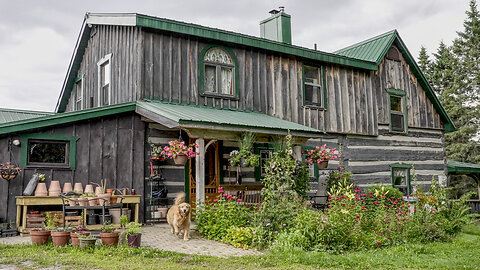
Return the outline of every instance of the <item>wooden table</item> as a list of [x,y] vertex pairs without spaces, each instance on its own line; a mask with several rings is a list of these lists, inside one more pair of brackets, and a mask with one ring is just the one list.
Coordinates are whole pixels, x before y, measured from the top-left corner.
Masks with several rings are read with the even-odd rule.
[[[28,196],[16,196],[17,211],[16,220],[16,224],[17,228],[20,233],[25,233],[26,231],[28,207],[33,206],[62,206],[62,200],[60,197]],[[123,204],[134,204],[134,221],[139,223],[139,213],[140,195],[124,195]],[[87,228],[90,229],[96,229],[99,225],[88,225]]]

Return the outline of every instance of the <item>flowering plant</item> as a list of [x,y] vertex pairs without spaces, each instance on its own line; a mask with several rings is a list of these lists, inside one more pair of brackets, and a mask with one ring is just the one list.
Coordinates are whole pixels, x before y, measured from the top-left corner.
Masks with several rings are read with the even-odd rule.
[[331,149],[327,149],[325,143],[322,147],[317,146],[313,149],[307,152],[306,157],[306,162],[311,165],[315,163],[319,164],[319,163],[330,160],[334,160],[338,159],[341,155],[341,154],[336,155],[335,153],[337,149],[335,148]]
[[243,167],[249,166],[252,167],[257,167],[259,164],[259,160],[260,156],[252,153],[252,149],[254,141],[255,141],[256,137],[254,133],[246,133],[242,135],[242,138],[238,141],[239,147],[239,151],[235,150],[231,151],[229,161],[231,165],[235,167],[240,165]]
[[168,145],[164,147],[162,151],[161,150],[161,155],[166,155],[168,158],[173,159],[180,155],[185,155],[188,159],[195,157],[197,154],[195,150],[195,148],[196,148],[200,147],[196,144],[192,144],[186,145],[184,141],[172,140],[174,141],[169,141]]
[[18,167],[10,162],[6,162],[8,163],[2,164],[0,166],[0,175],[3,179],[10,180],[16,177],[22,170],[20,167]]

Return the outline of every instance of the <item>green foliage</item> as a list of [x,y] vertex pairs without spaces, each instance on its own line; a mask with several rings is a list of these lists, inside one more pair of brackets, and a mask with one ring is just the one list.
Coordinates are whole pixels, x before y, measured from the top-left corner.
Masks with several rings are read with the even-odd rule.
[[142,224],[140,223],[134,222],[130,222],[126,225],[125,236],[132,235],[140,234],[142,232],[141,228]]
[[237,199],[232,196],[223,196],[223,191],[220,187],[220,196],[212,203],[208,203],[203,206],[197,207],[196,212],[196,217],[195,221],[196,225],[196,230],[206,238],[220,241],[224,239],[231,227],[247,227],[252,217],[254,211],[237,203]]
[[340,166],[336,169],[330,171],[329,176],[327,180],[327,186],[326,190],[328,191],[330,195],[335,194],[337,193],[342,194],[346,192],[350,192],[353,188],[353,178],[352,173],[346,170],[344,166]]
[[82,234],[78,234],[78,238],[80,239],[84,239],[88,240],[90,239],[94,240],[92,239],[97,239],[94,235],[88,234],[90,235]]
[[261,210],[256,213],[254,224],[255,234],[253,241],[254,246],[260,249],[265,249],[277,238],[280,233],[286,231],[294,225],[294,221],[297,215],[302,211],[303,205],[303,198],[285,194],[271,197],[268,202],[264,201]]
[[53,230],[57,227],[58,219],[59,221],[59,217],[55,212],[55,214],[51,212],[46,212],[45,219],[45,229],[48,230]]
[[400,200],[404,195],[400,190],[394,187],[386,185],[378,184],[376,184],[367,190],[367,193],[375,194],[377,197],[380,196],[386,197],[382,200],[393,199],[398,199]]
[[128,216],[126,215],[121,215],[120,218],[120,226],[123,228],[125,228],[128,222]]
[[286,146],[284,152],[274,152],[269,160],[266,161],[265,170],[265,175],[262,180],[264,187],[262,190],[262,194],[264,198],[264,205],[268,205],[270,200],[271,200],[279,194],[293,196],[305,196],[309,186],[310,177],[309,175],[308,166],[299,161],[296,160],[293,155],[293,146],[292,137],[290,134],[286,136],[285,143]]
[[115,231],[115,228],[111,222],[107,222],[102,226],[101,231],[107,233],[111,233]]
[[225,236],[222,240],[224,242],[232,244],[235,247],[243,248],[244,249],[248,249],[251,245],[253,241],[253,237],[254,233],[253,228],[249,227],[242,227],[232,226],[227,230],[227,234]]
[[244,133],[238,142],[239,151],[235,150],[230,153],[230,160],[229,158],[230,165],[234,167],[242,165],[242,166],[257,167],[259,163],[260,156],[252,153],[253,145],[256,139],[255,133],[249,132],[248,133]]

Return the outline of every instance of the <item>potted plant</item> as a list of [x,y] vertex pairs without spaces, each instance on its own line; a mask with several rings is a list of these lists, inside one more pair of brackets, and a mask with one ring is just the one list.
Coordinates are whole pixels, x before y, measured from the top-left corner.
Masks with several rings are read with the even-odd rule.
[[114,227],[109,221],[102,226],[100,234],[101,239],[103,244],[109,246],[118,246],[119,234],[115,229]]
[[49,238],[51,234],[51,230],[55,228],[55,221],[50,212],[47,212],[45,216],[44,228],[36,229],[31,229],[30,233],[32,244],[39,245],[45,245],[49,240]]
[[92,184],[98,185],[97,186],[97,188],[100,188],[100,193],[96,195],[99,199],[98,201],[99,205],[103,206],[104,205],[109,205],[110,201],[111,194],[106,192],[106,179],[101,179],[100,184],[92,182]]
[[64,246],[68,244],[70,239],[70,234],[72,230],[70,227],[58,227],[51,231],[51,233],[52,241],[54,246]]
[[81,234],[83,235],[78,235],[79,243],[80,248],[83,248],[94,247],[97,239],[95,236],[87,234]]
[[77,196],[73,195],[71,197],[70,195],[69,202],[69,206],[76,206],[78,199],[77,201]]
[[168,158],[173,159],[176,165],[185,165],[188,159],[195,157],[197,154],[194,148],[198,148],[198,145],[194,144],[186,145],[184,141],[172,140],[174,141],[169,141],[168,145],[164,147],[162,151],[161,152],[162,155],[166,155]]
[[259,163],[260,156],[256,154],[252,153],[253,143],[255,142],[256,136],[254,133],[248,132],[250,133],[244,133],[238,142],[239,150],[240,151],[234,150],[230,153],[230,159],[229,159],[231,166],[235,167],[239,166],[244,167],[258,167]]
[[315,148],[308,151],[307,152],[305,156],[305,161],[309,164],[311,165],[316,164],[319,169],[323,169],[327,168],[329,159],[330,160],[334,160],[338,159],[341,155],[341,154],[337,155],[335,154],[336,148],[330,149],[326,148],[326,144],[325,143],[322,147],[316,146]]
[[135,247],[139,247],[141,244],[141,228],[142,224],[140,223],[135,222],[131,222],[126,225],[126,227],[125,234],[128,246]]
[[121,215],[120,218],[120,228],[117,228],[115,231],[119,233],[119,245],[126,244],[126,238],[125,233],[126,227],[129,221],[128,220],[128,216],[126,215]]
[[17,177],[17,176],[22,170],[21,168],[15,165],[10,162],[6,162],[8,163],[0,164],[0,177],[8,181],[12,180]]
[[155,163],[155,165],[158,165],[165,162],[167,160],[164,154],[162,154],[162,150],[163,150],[161,146],[157,146],[154,144],[150,144],[151,148],[151,159],[152,163]]
[[71,232],[70,234],[72,246],[77,247],[75,246],[79,246],[79,236],[82,235],[90,235],[90,232],[86,231],[86,229],[82,227],[78,227],[76,230]]
[[90,193],[85,195],[88,197],[87,202],[88,200],[88,205],[90,206],[94,206],[98,205],[98,200],[95,195],[96,194]]
[[88,194],[83,194],[78,198],[78,202],[79,206],[87,206],[88,204]]
[[111,193],[110,200],[110,204],[112,205],[117,203],[118,195],[115,195],[115,191],[114,189]]

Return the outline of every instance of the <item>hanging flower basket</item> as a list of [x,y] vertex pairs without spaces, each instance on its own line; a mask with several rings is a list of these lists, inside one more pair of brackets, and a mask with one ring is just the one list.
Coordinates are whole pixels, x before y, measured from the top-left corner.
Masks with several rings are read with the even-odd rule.
[[167,146],[165,146],[161,152],[161,155],[163,155],[171,159],[173,159],[176,165],[185,165],[188,159],[195,157],[197,154],[194,148],[198,148],[198,145],[194,144],[187,145],[182,141],[174,140],[169,142]]
[[308,151],[305,156],[305,160],[309,165],[317,164],[317,168],[320,169],[327,169],[329,160],[335,160],[339,158],[342,154],[335,154],[336,150],[336,148],[330,149],[326,149],[326,145],[320,146],[322,147],[317,146],[313,149]]
[[21,168],[18,167],[9,162],[5,163],[7,164],[1,164],[0,167],[0,177],[8,181],[12,180],[17,177],[17,175],[21,172]]

